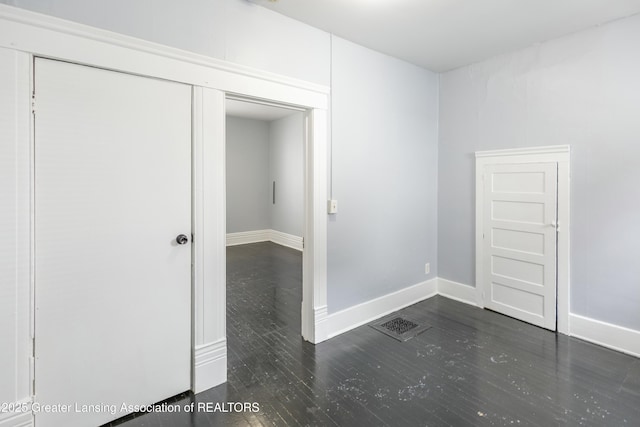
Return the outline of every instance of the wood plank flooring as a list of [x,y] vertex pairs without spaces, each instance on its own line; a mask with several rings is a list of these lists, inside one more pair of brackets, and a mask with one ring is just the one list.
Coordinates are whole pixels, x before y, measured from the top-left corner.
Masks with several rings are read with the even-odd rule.
[[441,297],[435,297],[400,311],[415,321],[430,323],[433,327],[407,342],[400,342],[367,326],[363,326],[315,346],[300,338],[301,252],[266,242],[228,248],[227,328],[229,365],[227,383],[197,395],[185,394],[168,401],[175,405],[240,402],[259,403],[259,412],[139,413],[113,424],[127,427],[152,426],[528,426],[640,426],[640,363],[639,359],[533,326],[490,311],[479,309]]

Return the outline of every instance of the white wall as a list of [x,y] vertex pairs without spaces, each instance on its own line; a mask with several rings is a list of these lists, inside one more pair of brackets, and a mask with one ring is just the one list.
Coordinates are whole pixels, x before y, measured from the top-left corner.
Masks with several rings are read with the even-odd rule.
[[[328,227],[328,305],[330,313],[384,295],[437,276],[438,76],[431,72],[334,37],[332,63],[332,196],[339,201],[339,213],[330,217]],[[425,262],[431,263],[431,275],[425,275]]]
[[571,144],[571,312],[640,331],[640,172],[640,48],[640,15],[445,73],[441,76],[439,177],[439,277],[474,286],[474,152],[479,150],[563,144]]
[[[28,57],[13,51],[0,48],[0,231],[0,303],[0,403],[16,402],[30,397],[29,372],[29,359],[31,355],[30,319],[29,218],[18,216],[17,212],[29,212],[29,171],[21,169],[20,165],[29,164],[29,147],[18,143],[21,138],[29,134],[29,104]],[[0,425],[4,419],[16,413],[0,413]]]
[[303,148],[304,134],[302,113],[297,113],[269,123],[270,158],[269,163],[269,183],[276,182],[276,201],[274,205],[270,199],[270,215],[271,229],[303,238],[304,208],[304,167]]
[[227,198],[227,233],[270,229],[271,225],[270,217],[271,189],[269,178],[269,123],[264,121],[233,117],[226,117],[226,176]]
[[295,78],[325,85],[329,85],[329,34],[281,15],[245,0],[190,0],[186,2],[163,0],[0,0],[0,2],[131,36]]

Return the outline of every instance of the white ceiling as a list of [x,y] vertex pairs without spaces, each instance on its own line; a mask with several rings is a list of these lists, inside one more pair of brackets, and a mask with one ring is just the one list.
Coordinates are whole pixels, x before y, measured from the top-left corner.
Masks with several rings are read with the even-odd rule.
[[640,0],[275,0],[250,0],[265,7],[364,46],[438,72],[445,71],[501,54],[624,17],[640,13]]
[[246,118],[264,121],[272,121],[300,112],[295,110],[268,105],[242,101],[227,99],[226,104],[226,114],[229,116]]

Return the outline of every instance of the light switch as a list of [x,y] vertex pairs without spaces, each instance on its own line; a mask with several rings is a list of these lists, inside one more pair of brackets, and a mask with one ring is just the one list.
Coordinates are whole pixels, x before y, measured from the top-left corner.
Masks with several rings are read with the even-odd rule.
[[328,203],[328,213],[331,214],[336,214],[338,210],[338,204],[337,200],[333,199],[335,200],[329,200]]

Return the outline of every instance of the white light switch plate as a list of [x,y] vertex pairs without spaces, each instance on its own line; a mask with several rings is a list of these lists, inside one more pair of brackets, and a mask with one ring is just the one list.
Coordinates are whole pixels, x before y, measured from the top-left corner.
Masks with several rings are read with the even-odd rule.
[[333,199],[335,200],[329,200],[328,203],[328,213],[331,214],[336,214],[338,211],[338,204],[337,200]]

